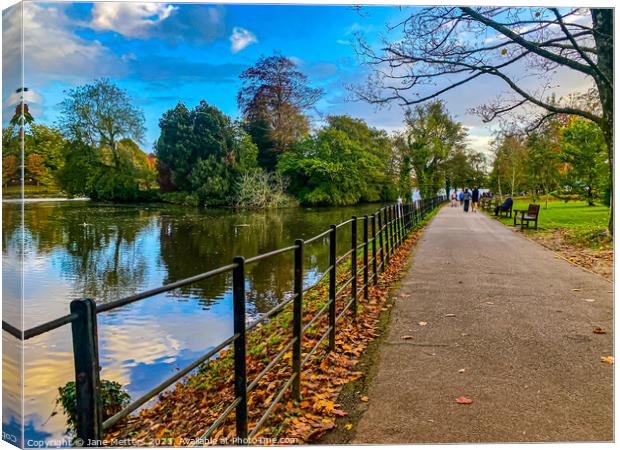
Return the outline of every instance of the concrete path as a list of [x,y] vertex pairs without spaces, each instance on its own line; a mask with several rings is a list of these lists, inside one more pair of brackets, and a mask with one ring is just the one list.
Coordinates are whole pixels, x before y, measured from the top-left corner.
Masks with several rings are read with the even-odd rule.
[[[601,356],[613,355],[612,284],[558,258],[551,252],[526,239],[482,213],[464,213],[461,208],[443,208],[428,226],[416,251],[393,308],[387,335],[380,347],[377,372],[369,386],[367,409],[357,426],[353,443],[441,443],[470,442],[609,441],[613,439],[613,366],[601,362]],[[465,396],[473,400],[470,405],[456,404],[455,398]],[[608,334],[593,334],[594,327],[604,328]],[[404,335],[411,335],[414,339],[402,340]]]

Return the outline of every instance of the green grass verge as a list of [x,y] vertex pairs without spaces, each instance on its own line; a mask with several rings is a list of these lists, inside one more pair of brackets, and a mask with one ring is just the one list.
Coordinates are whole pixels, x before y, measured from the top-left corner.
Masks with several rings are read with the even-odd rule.
[[[563,237],[569,243],[574,245],[592,248],[607,248],[613,246],[613,239],[606,233],[610,211],[608,207],[599,205],[589,206],[583,201],[549,201],[546,209],[544,202],[540,201],[541,205],[538,227],[543,232],[553,232],[557,230],[564,230]],[[527,197],[515,197],[513,209],[526,209],[530,203],[536,203]],[[513,218],[502,218],[498,219],[507,225],[513,226]],[[536,232],[530,229],[529,233]]]

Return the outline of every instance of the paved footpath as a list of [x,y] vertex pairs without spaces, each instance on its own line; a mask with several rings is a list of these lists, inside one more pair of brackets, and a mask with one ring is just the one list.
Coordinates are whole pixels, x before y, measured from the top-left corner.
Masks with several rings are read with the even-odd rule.
[[[460,209],[447,206],[431,221],[413,256],[413,260],[398,292],[387,334],[380,347],[377,373],[370,382],[367,407],[356,428],[353,443],[392,443],[590,441],[609,441],[613,439],[613,366],[601,362],[601,356],[613,355],[612,284],[558,258],[554,254],[481,213],[465,213]],[[455,399],[461,396],[472,398],[472,405],[456,404]],[[593,334],[594,327],[604,328],[608,334]],[[407,335],[414,336],[409,341],[401,338]]]

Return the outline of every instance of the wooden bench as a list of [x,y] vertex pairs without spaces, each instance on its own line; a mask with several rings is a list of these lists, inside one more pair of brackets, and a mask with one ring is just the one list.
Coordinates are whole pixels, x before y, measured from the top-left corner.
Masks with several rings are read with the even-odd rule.
[[520,223],[522,229],[526,227],[529,228],[529,223],[534,221],[534,229],[537,229],[538,224],[538,220],[540,205],[536,204],[529,204],[528,209],[526,210],[515,210],[514,221],[514,226]]

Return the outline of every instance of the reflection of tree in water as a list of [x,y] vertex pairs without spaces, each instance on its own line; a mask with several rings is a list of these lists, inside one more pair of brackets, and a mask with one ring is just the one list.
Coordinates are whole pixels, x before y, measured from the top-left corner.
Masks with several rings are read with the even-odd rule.
[[[147,265],[146,257],[136,246],[136,239],[149,223],[149,217],[153,215],[151,211],[135,208],[120,208],[112,206],[92,204],[65,204],[44,203],[26,206],[24,218],[26,243],[25,251],[34,255],[44,254],[62,248],[63,252],[56,252],[54,256],[59,258],[62,275],[70,279],[76,295],[95,299],[99,301],[111,300],[135,292],[142,285]],[[3,226],[3,243],[11,242],[18,246],[19,241],[19,224],[15,217],[19,216],[19,210],[10,209],[9,222]],[[3,207],[3,215],[7,209]]]
[[[77,296],[92,297],[99,301],[111,300],[135,292],[143,286],[147,270],[160,263],[168,273],[162,283],[168,283],[228,264],[235,255],[250,257],[294,244],[296,238],[308,239],[328,229],[330,224],[349,219],[353,213],[360,215],[377,210],[376,204],[345,208],[292,208],[263,211],[237,211],[226,209],[198,209],[167,205],[110,205],[81,203],[42,203],[26,205],[25,224],[28,239],[26,251],[37,257],[47,254],[61,265],[62,276],[69,279]],[[247,265],[248,300],[259,311],[267,310],[292,290],[293,251]],[[174,295],[197,296],[206,308],[230,290],[232,274],[228,273],[179,291]],[[20,204],[3,204],[3,237],[4,251],[19,251]],[[305,247],[305,269],[308,274],[324,271],[328,264],[328,238]],[[338,253],[342,254],[351,246],[349,225],[338,230]],[[150,238],[154,239],[153,248],[147,246]],[[357,233],[361,241],[361,224]]]
[[[283,239],[283,214],[268,214],[246,213],[233,214],[229,211],[209,211],[208,215],[196,214],[162,215],[160,235],[162,260],[168,270],[165,284],[231,263],[233,257],[237,255],[252,256],[288,245]],[[288,291],[292,274],[292,254],[248,265],[246,271],[249,282],[247,295],[250,302],[256,306],[258,310],[263,310]],[[197,295],[202,298],[206,306],[220,297],[231,288],[232,275],[229,273],[189,287],[181,289],[181,293]]]
[[[344,221],[361,208],[313,209],[290,208],[260,212],[221,210],[209,210],[190,213],[186,210],[170,211],[161,217],[160,234],[162,260],[167,269],[165,284],[231,263],[233,257],[237,255],[250,257],[292,245],[296,238],[310,238],[328,229],[330,224]],[[259,311],[266,311],[293,289],[293,251],[246,265],[248,301]],[[199,295],[206,307],[231,289],[232,275],[228,273],[180,290],[183,295]],[[305,247],[305,272],[322,272],[328,265],[328,239]],[[338,230],[339,252],[343,253],[351,246],[350,226]],[[376,211],[376,206],[368,205],[362,208],[362,213]],[[361,225],[358,232],[361,240]]]
[[61,227],[65,235],[67,252],[61,261],[62,273],[71,274],[75,289],[80,295],[102,301],[112,300],[136,292],[143,283],[148,263],[147,257],[137,245],[137,238],[141,232],[148,233],[149,216],[153,213],[136,209],[88,208],[73,211],[69,214],[63,215]]

